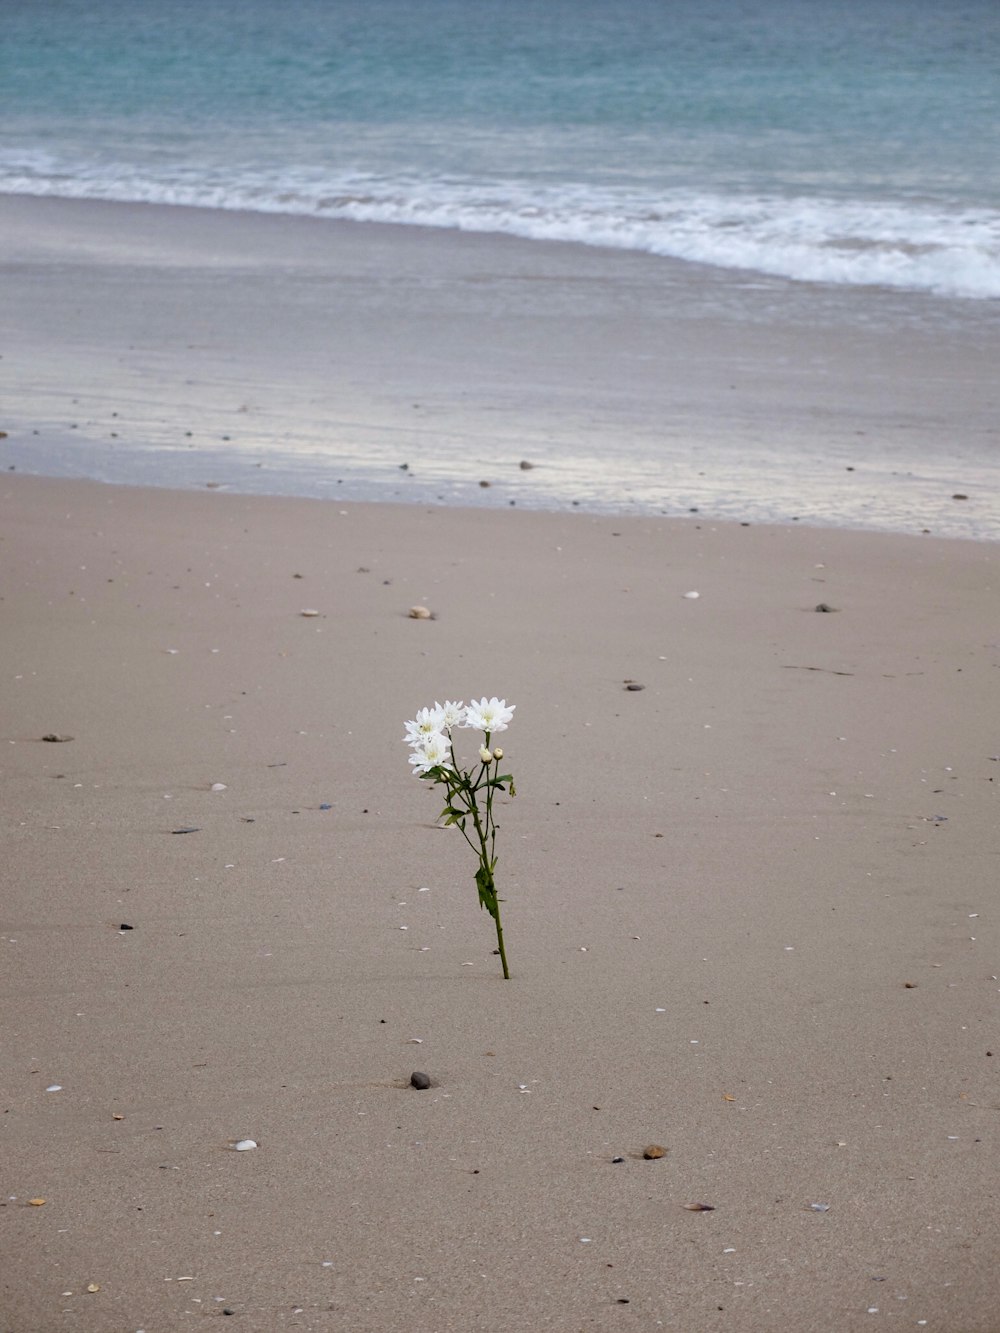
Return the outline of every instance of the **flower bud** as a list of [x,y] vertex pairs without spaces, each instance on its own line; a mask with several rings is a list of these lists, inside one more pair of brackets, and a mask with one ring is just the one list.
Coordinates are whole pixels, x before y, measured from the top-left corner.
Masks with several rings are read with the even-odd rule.
[[479,757],[484,764],[487,764],[491,762],[493,757],[490,751],[482,745],[479,751]]
[[503,748],[498,747],[493,750],[493,757],[497,762],[503,758]]

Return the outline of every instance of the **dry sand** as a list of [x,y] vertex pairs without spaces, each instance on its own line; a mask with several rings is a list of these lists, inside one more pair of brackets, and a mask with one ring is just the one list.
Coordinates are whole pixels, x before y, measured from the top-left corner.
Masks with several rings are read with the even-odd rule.
[[[2,976],[4,1042],[0,1324],[5,1333],[174,1331],[210,1318],[247,1330],[558,1330],[840,1330],[884,1327],[996,1333],[1000,1077],[997,795],[998,548],[992,544],[696,522],[376,506],[142,490],[7,475],[0,484],[4,797]],[[454,831],[436,829],[437,797],[409,775],[401,725],[422,703],[486,692],[518,704],[504,747],[520,790],[501,814],[499,878],[513,981],[501,980],[488,917],[477,909],[470,855]],[[407,1086],[417,1068],[435,1080],[427,1092]],[[435,620],[408,619],[413,603],[431,606]]]

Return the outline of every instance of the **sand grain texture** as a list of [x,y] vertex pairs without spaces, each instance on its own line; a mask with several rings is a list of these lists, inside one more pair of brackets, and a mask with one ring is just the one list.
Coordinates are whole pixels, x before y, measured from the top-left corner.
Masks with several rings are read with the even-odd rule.
[[[4,808],[2,970],[4,1045],[1,1327],[8,1333],[182,1329],[211,1316],[246,1330],[637,1330],[922,1328],[995,1333],[1000,1037],[997,1028],[997,549],[995,545],[692,522],[374,506],[130,489],[12,476],[0,486]],[[504,745],[520,794],[501,814],[499,881],[513,980],[503,983],[463,843],[433,825],[438,799],[408,774],[401,724],[424,702],[500,693],[518,706]],[[414,1069],[434,1080],[425,1092],[408,1086]]]

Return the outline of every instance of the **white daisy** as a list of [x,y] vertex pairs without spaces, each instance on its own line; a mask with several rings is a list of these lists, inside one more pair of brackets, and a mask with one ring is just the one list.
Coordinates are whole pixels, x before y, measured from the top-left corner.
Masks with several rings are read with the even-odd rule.
[[415,775],[419,776],[437,767],[451,768],[449,743],[445,737],[439,734],[432,734],[414,745],[414,752],[409,758],[409,763],[413,766]]
[[505,730],[512,719],[512,715],[516,705],[507,705],[505,700],[494,697],[489,699],[483,698],[477,702],[471,702],[466,709],[466,719],[464,725],[490,733]]
[[440,736],[445,726],[445,711],[436,705],[434,708],[423,708],[418,711],[414,720],[405,722],[406,734],[404,741],[412,746],[418,746],[431,736]]

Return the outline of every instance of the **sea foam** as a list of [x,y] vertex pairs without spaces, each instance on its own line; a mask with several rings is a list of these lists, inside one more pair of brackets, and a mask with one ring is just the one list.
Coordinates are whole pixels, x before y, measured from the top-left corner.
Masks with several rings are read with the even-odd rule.
[[634,251],[730,269],[747,270],[800,281],[909,289],[951,297],[988,299],[1000,297],[1000,210],[952,206],[926,201],[899,202],[807,194],[726,193],[680,189],[658,192],[588,183],[541,184],[523,179],[485,181],[368,173],[325,172],[285,165],[244,167],[207,163],[172,164],[157,171],[124,162],[70,161],[46,153],[0,155],[0,192],[191,206],[492,233]]

